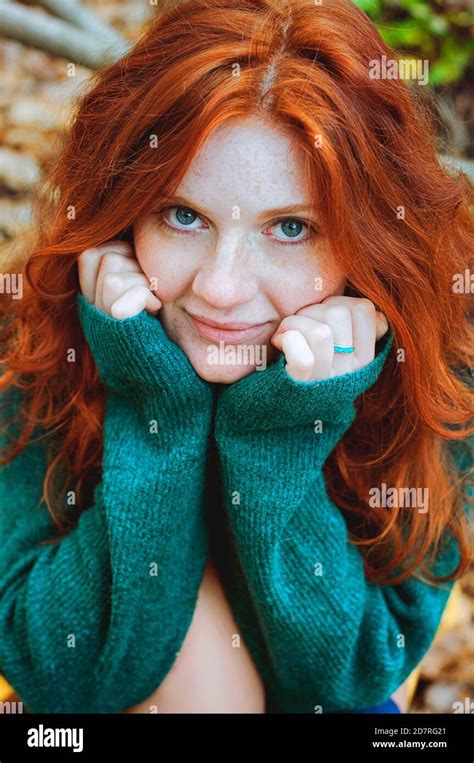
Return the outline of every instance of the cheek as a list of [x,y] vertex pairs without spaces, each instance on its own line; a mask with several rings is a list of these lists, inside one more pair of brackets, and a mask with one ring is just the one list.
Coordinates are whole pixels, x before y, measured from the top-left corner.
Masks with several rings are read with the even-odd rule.
[[346,278],[344,272],[332,262],[324,262],[320,268],[320,271],[313,280],[313,293],[315,296],[314,302],[317,303],[322,301],[329,296],[343,295],[346,284]]
[[329,257],[316,257],[314,255],[297,264],[289,257],[282,268],[267,280],[272,285],[270,290],[272,303],[276,306],[280,315],[292,315],[305,306],[318,303],[330,296],[343,294],[346,281],[343,273]]
[[172,301],[178,297],[189,285],[192,275],[192,269],[184,257],[174,250],[170,251],[170,246],[163,246],[162,242],[157,241],[153,243],[148,239],[136,245],[136,256],[140,266],[150,282],[150,288],[163,302]]

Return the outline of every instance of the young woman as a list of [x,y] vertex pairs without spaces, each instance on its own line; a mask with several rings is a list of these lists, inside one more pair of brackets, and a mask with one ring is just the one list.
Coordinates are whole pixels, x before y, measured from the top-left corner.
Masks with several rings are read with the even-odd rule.
[[5,301],[3,376],[5,466],[1,474],[0,669],[30,710],[46,712],[398,712],[392,697],[430,647],[453,584],[469,566],[470,496],[463,486],[472,432],[472,327],[468,311],[469,289],[458,286],[468,268],[471,188],[464,176],[449,178],[437,161],[433,126],[418,90],[403,81],[370,78],[371,61],[391,54],[366,16],[348,1],[276,1],[186,0],[163,11],[126,58],[94,76],[38,207],[37,239],[25,263],[23,299]]

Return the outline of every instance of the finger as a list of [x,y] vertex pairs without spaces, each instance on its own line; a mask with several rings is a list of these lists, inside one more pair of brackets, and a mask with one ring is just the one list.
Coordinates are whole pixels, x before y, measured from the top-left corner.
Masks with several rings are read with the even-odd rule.
[[333,375],[334,342],[331,328],[325,323],[301,316],[287,316],[281,323],[279,329],[272,338],[278,341],[278,337],[282,336],[282,331],[286,331],[290,329],[298,330],[304,337],[315,359],[315,363],[311,377],[312,380],[327,378]]
[[[306,317],[312,320],[327,324],[331,329],[333,334],[334,344],[340,345],[344,347],[353,347],[352,323],[351,311],[345,301],[347,297],[341,297],[342,302],[326,304],[326,301],[304,307],[297,311],[294,316],[296,318]],[[334,362],[338,362],[340,368],[352,366],[351,353],[337,353]],[[282,322],[283,325],[289,318],[285,318]]]
[[101,258],[105,252],[110,251],[130,257],[134,257],[134,250],[128,242],[120,241],[110,241],[103,244],[85,249],[79,256],[77,261],[79,282],[81,291],[87,300],[95,305],[95,297],[97,277]]
[[290,376],[299,381],[308,381],[311,377],[314,365],[314,357],[304,337],[299,331],[290,330],[282,333],[277,341],[281,344],[282,350],[285,356],[286,364],[285,369]]
[[107,251],[102,257],[99,264],[99,268],[97,278],[95,296],[95,306],[100,310],[106,312],[103,297],[105,280],[109,274],[129,272],[137,272],[144,275],[136,259],[117,253]]
[[[375,342],[387,333],[390,327],[386,315],[376,309],[375,304],[367,298],[359,298],[336,295],[327,298],[322,302],[315,305],[304,307],[296,314],[317,317],[324,314],[320,311],[326,307],[337,305],[342,305],[350,308],[352,317],[353,337],[353,343],[355,347],[355,354],[353,358],[358,368],[367,365],[375,356]],[[344,368],[344,361],[337,360],[337,369]]]
[[336,351],[334,345],[338,345],[344,347],[349,347],[354,346],[352,326],[352,315],[345,298],[341,298],[343,301],[336,303],[331,303],[321,302],[301,309],[294,317],[300,318],[304,316],[312,320],[327,324],[331,330],[333,338],[333,347],[334,354],[332,365],[335,375],[341,375],[354,369],[356,347],[354,352],[349,352],[345,353]]
[[[107,314],[112,315],[111,308],[114,303],[127,291],[136,286],[145,286],[151,288],[147,279],[144,273],[134,272],[111,272],[104,275],[102,299],[104,310]],[[161,308],[161,301],[159,305]]]
[[333,368],[337,375],[346,373],[354,369],[354,360],[355,350],[352,352],[338,352],[335,346],[339,346],[343,348],[349,348],[353,346],[352,314],[348,306],[343,304],[333,304],[326,307],[325,322],[331,327],[333,338],[333,347],[334,351]]
[[95,296],[97,275],[102,254],[98,249],[92,248],[82,252],[77,261],[79,281],[81,291],[84,296],[91,304],[95,304]]
[[354,340],[356,347],[357,360],[361,367],[365,366],[373,360],[375,356],[376,328],[377,327],[376,318],[377,312],[373,303],[367,300],[359,300],[358,304],[354,306],[352,311]]
[[[376,308],[372,301],[363,297],[347,297],[340,295],[336,295],[334,296],[328,297],[319,304],[323,305],[330,304],[347,304],[351,310],[359,304],[368,302],[375,308],[376,333],[376,342],[386,334],[390,327],[387,319],[384,313]],[[312,306],[308,308],[303,308],[301,312],[311,308]],[[301,313],[299,310],[297,314]]]
[[376,311],[376,339],[377,341],[385,335],[389,331],[390,327],[388,320],[384,313],[380,311]]
[[161,307],[161,303],[159,299],[153,295],[148,286],[135,286],[126,292],[112,305],[111,310],[112,318],[122,319],[133,316],[139,313],[144,309],[148,312],[155,313]]

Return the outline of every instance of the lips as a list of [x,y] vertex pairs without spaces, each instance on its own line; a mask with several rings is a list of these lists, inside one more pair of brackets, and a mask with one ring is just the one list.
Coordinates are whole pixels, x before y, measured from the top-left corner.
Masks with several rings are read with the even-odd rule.
[[238,328],[246,324],[229,323],[230,329],[210,325],[188,313],[186,313],[189,317],[191,322],[194,327],[202,337],[214,342],[218,342],[222,341],[231,344],[237,344],[243,341],[252,339],[262,334],[265,329],[268,325],[268,322],[252,325],[248,325],[244,328]]

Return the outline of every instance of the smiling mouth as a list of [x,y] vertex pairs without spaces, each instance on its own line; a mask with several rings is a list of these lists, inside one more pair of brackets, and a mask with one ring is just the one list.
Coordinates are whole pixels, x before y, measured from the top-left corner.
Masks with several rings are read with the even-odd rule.
[[264,331],[269,324],[269,322],[249,326],[243,329],[225,329],[221,327],[212,326],[196,318],[185,311],[195,329],[196,329],[200,336],[214,342],[224,341],[230,344],[237,344],[243,341],[257,337]]

